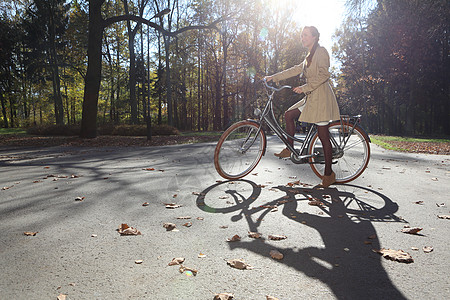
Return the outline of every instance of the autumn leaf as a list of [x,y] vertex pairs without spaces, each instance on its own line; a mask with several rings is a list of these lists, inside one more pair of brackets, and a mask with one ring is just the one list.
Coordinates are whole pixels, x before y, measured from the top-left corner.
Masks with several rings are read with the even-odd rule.
[[248,232],[248,236],[251,238],[253,238],[257,239],[261,238],[262,234],[257,232]]
[[266,300],[280,300],[277,298],[272,296],[266,295]]
[[141,232],[135,228],[131,227],[129,227],[126,223],[125,225],[124,223],[120,225],[118,231],[121,235],[141,235]]
[[177,265],[181,265],[185,260],[185,258],[180,257],[178,258],[173,258],[171,262],[170,261],[168,265],[170,266]]
[[270,254],[270,256],[274,259],[280,260],[283,259],[284,255],[280,252],[277,250],[271,250],[269,254]]
[[228,261],[227,260],[227,264],[234,268],[241,269],[241,270],[245,269],[249,270],[254,268],[252,267],[243,260],[239,259],[233,259]]
[[164,203],[165,207],[168,209],[173,209],[181,207],[182,206],[175,203]]
[[156,169],[152,168],[145,168],[142,170],[149,171],[153,171]]
[[135,264],[142,264],[143,262],[143,260],[135,260]]
[[191,216],[180,216],[182,217],[177,217],[177,219],[191,219]]
[[450,215],[438,215],[437,217],[441,219],[450,219]]
[[77,197],[76,196],[75,201],[82,201],[86,198],[84,197]]
[[381,248],[383,249],[377,250],[373,249],[374,252],[378,253],[384,257],[384,258],[389,259],[395,261],[406,263],[413,263],[414,261],[412,257],[409,253],[405,252],[402,250],[396,250]]
[[267,237],[271,240],[282,240],[287,239],[287,236],[283,235],[270,235]]
[[434,250],[432,246],[425,246],[424,245],[423,250],[425,253],[429,253],[433,251]]
[[180,264],[179,271],[181,273],[186,273],[189,277],[192,273],[193,276],[196,276],[198,272],[198,270],[191,268],[181,265]]
[[57,300],[67,300],[67,298],[68,300],[67,295],[61,293],[61,294],[58,295]]
[[408,228],[403,228],[401,231],[404,233],[412,234],[416,234],[422,230],[424,228],[414,227],[406,227]]
[[147,202],[145,202],[141,205],[144,206],[149,206],[149,203]]
[[212,299],[215,300],[230,300],[234,299],[234,295],[230,293],[221,293],[219,294],[215,294],[214,298]]
[[236,234],[236,236],[235,234],[232,238],[228,238],[227,241],[229,242],[233,242],[240,241],[241,239],[241,237],[240,236]]
[[173,223],[167,223],[169,222],[163,224],[164,229],[165,227],[167,231],[175,231],[176,229],[176,225]]
[[188,222],[184,224],[182,225],[186,227],[191,227],[192,225],[192,223],[190,222]]
[[29,236],[37,236],[35,235],[39,232],[24,232],[24,235]]

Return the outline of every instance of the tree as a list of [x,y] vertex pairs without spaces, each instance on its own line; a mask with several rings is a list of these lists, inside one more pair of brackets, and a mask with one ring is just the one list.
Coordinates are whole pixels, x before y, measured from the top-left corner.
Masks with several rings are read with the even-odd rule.
[[187,26],[172,32],[166,30],[159,25],[153,22],[138,16],[132,15],[128,15],[116,16],[105,19],[103,19],[101,10],[104,0],[91,0],[89,3],[89,27],[88,50],[88,66],[85,83],[85,89],[83,105],[83,111],[80,136],[84,138],[94,138],[97,134],[97,123],[98,99],[101,77],[102,63],[101,65],[102,52],[101,54],[103,32],[104,28],[116,22],[130,20],[143,23],[159,31],[166,37],[176,36],[189,30],[204,29],[213,29],[217,23],[221,21],[220,19],[215,21],[208,25],[197,25]]

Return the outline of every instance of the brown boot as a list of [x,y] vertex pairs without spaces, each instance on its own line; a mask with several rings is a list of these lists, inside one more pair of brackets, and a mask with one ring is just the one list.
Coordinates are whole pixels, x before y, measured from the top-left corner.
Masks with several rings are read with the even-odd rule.
[[277,153],[274,153],[275,156],[281,158],[287,158],[291,156],[291,152],[288,148],[284,148],[281,152]]
[[327,176],[325,174],[322,178],[322,182],[321,186],[325,188],[326,188],[335,183],[336,181],[335,174],[333,171],[332,174]]

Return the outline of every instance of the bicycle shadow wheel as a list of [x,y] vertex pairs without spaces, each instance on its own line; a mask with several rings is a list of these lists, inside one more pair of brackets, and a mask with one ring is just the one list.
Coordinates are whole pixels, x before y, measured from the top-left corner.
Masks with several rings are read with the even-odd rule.
[[239,179],[241,180],[226,181],[219,182],[202,191],[198,196],[196,200],[196,205],[203,211],[211,213],[220,213],[224,214],[239,210],[245,209],[259,197],[261,193],[261,186],[251,181],[243,179]]

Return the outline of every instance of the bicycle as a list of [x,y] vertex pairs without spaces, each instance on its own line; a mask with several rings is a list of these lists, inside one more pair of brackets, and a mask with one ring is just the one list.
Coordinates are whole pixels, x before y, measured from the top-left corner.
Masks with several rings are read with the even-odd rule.
[[[293,163],[300,164],[309,164],[313,171],[318,177],[322,178],[325,164],[320,140],[318,136],[317,125],[313,124],[304,138],[289,135],[281,127],[276,120],[273,110],[273,99],[275,92],[279,92],[284,89],[292,89],[288,85],[278,88],[268,85],[264,79],[268,100],[262,112],[259,108],[255,109],[254,114],[259,119],[249,119],[240,121],[230,126],[221,136],[216,146],[214,154],[214,164],[217,171],[223,178],[231,180],[239,179],[249,174],[258,164],[265,153],[267,145],[267,140],[263,125],[265,125],[276,134],[291,152],[290,158]],[[347,183],[359,177],[367,167],[370,157],[370,139],[368,135],[360,125],[361,115],[351,116],[342,115],[340,120],[332,122],[329,126],[330,138],[333,150],[333,170],[336,175],[336,183]],[[286,141],[289,136],[296,143],[301,143],[301,147],[297,149]]]

